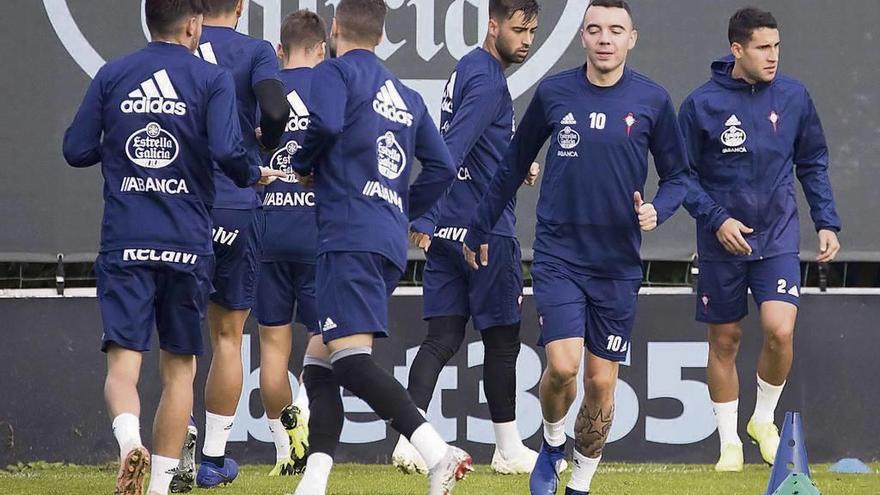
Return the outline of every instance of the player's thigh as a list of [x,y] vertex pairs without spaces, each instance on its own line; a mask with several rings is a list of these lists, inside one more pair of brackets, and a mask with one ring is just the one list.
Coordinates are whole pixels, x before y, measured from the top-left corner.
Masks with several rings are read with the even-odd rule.
[[795,313],[800,301],[801,281],[800,262],[797,254],[786,254],[749,263],[748,280],[755,301],[763,313],[765,304],[770,301],[776,301],[786,303],[793,306]]
[[546,346],[554,341],[585,337],[586,319],[586,296],[575,280],[575,276],[561,263],[553,261],[536,261],[532,264],[532,272],[534,295],[540,330],[538,345]]
[[521,310],[523,279],[520,245],[515,238],[496,236],[490,236],[489,249],[489,265],[471,273],[468,290],[471,312],[475,329],[480,330],[498,326],[506,326],[518,323],[521,319]]
[[389,298],[401,274],[399,269],[392,265],[381,255],[363,252],[330,252],[319,255],[316,270],[316,294],[318,310],[318,317],[325,343],[340,339],[352,340],[347,338],[355,335],[388,336],[387,318]]
[[742,320],[748,313],[748,270],[746,262],[730,261],[704,261],[700,263],[696,297],[696,305],[695,320],[711,324],[733,323]]
[[284,261],[262,262],[261,265],[255,307],[255,312],[259,325],[273,327],[287,325],[292,322],[296,295],[296,282],[294,278],[292,263]]
[[426,263],[423,278],[423,303],[425,319],[449,316],[460,316],[469,317],[471,313],[468,298],[468,277],[470,268],[464,265],[461,250],[461,243],[435,237],[426,255]]
[[586,332],[586,347],[593,355],[611,362],[620,362],[625,360],[630,347],[635,319],[638,296],[641,280],[623,280],[589,277],[584,285],[588,300]]
[[153,269],[143,262],[125,261],[120,251],[100,253],[96,261],[95,268],[97,287],[97,297],[103,323],[102,350],[106,352],[114,344],[125,349],[141,352],[149,350],[150,340],[156,320],[154,301],[156,293],[156,283]]
[[296,322],[305,326],[310,335],[320,333],[315,286],[316,268],[315,264],[301,263],[296,263],[293,265],[294,271],[294,284],[296,307]]
[[215,257],[215,268],[213,278],[215,291],[211,296],[211,301],[227,309],[233,310],[248,309],[253,307],[257,289],[259,274],[263,232],[265,227],[265,218],[262,211],[258,209],[246,210],[216,209],[211,212],[214,228],[213,246]]
[[156,323],[161,349],[169,353],[185,355],[201,355],[203,348],[201,329],[207,311],[208,299],[212,289],[211,279],[212,257],[203,255],[193,264],[162,270],[158,276],[156,300]]

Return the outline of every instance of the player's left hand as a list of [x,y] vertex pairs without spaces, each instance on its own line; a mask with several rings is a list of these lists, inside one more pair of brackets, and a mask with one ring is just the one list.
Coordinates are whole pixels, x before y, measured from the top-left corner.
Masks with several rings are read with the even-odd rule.
[[817,255],[816,262],[825,263],[833,261],[841,248],[837,234],[831,230],[823,229],[818,231],[819,249],[819,254]]
[[425,252],[429,250],[431,243],[431,237],[430,235],[412,230],[410,233],[410,239],[413,244]]
[[262,186],[266,186],[270,184],[280,177],[285,177],[287,174],[279,170],[275,170],[268,167],[260,167],[261,177],[257,184]]
[[467,263],[474,270],[478,270],[480,266],[487,267],[489,262],[488,253],[489,244],[482,244],[480,247],[480,262],[478,266],[476,257],[476,253],[471,250],[464,242],[463,245],[463,253]]
[[541,167],[540,163],[534,161],[530,167],[528,175],[524,181],[524,184],[528,186],[535,186],[537,182],[538,177],[540,173]]
[[636,191],[633,197],[635,211],[638,216],[639,224],[642,231],[651,231],[657,228],[658,222],[658,218],[656,210],[652,203],[644,203],[640,192]]

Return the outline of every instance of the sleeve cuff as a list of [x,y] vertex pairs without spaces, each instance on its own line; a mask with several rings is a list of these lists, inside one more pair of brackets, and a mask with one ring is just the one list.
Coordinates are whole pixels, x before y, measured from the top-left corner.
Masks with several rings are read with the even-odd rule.
[[435,226],[433,222],[423,217],[417,219],[411,223],[411,230],[421,233],[433,236]]
[[486,234],[483,232],[475,228],[472,225],[468,227],[468,231],[465,237],[464,242],[472,252],[478,252],[481,245],[486,243]]

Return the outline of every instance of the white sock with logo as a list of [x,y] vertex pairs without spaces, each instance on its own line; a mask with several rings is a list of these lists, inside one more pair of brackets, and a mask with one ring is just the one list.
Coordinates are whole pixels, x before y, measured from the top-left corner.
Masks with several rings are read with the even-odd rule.
[[757,376],[757,396],[755,409],[751,419],[758,423],[773,423],[777,405],[785,385],[785,381],[780,385],[773,385],[765,381],[759,376]]
[[206,411],[206,424],[202,454],[206,456],[215,457],[221,457],[225,456],[225,448],[230,435],[235,417],[219,415]]
[[167,495],[172,480],[176,469],[179,463],[179,459],[173,459],[156,455],[151,455],[151,470],[149,483],[149,487],[147,491],[150,495]]
[[143,446],[140,434],[139,418],[135,415],[130,413],[123,413],[115,417],[112,423],[113,434],[117,441],[119,447],[120,459],[123,459],[132,449]]
[[566,444],[565,421],[565,417],[563,419],[557,422],[550,422],[545,419],[543,421],[543,426],[544,438],[549,446],[556,447]]
[[739,399],[730,402],[720,403],[713,402],[713,409],[715,416],[719,434],[721,448],[729,444],[743,445],[737,433],[738,413],[738,409]]
[[444,457],[448,448],[448,445],[437,432],[430,423],[425,422],[414,431],[409,440],[413,446],[420,454],[429,470],[435,467]]
[[601,455],[596,458],[590,458],[581,454],[575,449],[573,452],[573,460],[572,475],[567,487],[578,491],[589,492],[592,480],[596,472],[601,460]]
[[280,419],[268,419],[268,425],[276,450],[276,461],[284,460],[290,458],[290,439]]
[[519,432],[516,420],[502,423],[493,423],[493,429],[495,434],[496,446],[498,450],[502,453],[502,456],[507,457],[513,455],[522,450],[524,446]]
[[334,460],[325,453],[317,452],[309,455],[307,460],[305,472],[293,495],[323,495],[326,491],[327,484]]

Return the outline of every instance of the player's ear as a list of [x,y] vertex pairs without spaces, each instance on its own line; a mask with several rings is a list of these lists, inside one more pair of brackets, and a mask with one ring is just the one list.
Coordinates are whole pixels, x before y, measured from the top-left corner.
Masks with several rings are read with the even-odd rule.
[[337,21],[335,17],[334,17],[331,24],[331,28],[330,33],[331,37],[337,37],[339,36],[338,27]]
[[279,43],[276,48],[276,53],[278,58],[282,60],[285,58],[284,47]]
[[738,42],[733,42],[731,45],[731,52],[734,56],[737,59],[741,59],[743,57],[744,53],[744,47]]
[[246,0],[239,0],[236,6],[235,12],[237,17],[241,17],[243,13],[244,7],[244,1]]
[[634,29],[633,29],[630,34],[628,45],[628,49],[631,50],[634,48],[637,42],[638,35],[638,31]]
[[499,35],[500,25],[496,19],[490,16],[488,24],[488,34],[496,39]]
[[326,49],[327,45],[326,42],[321,42],[316,46],[317,54],[318,58],[322,60],[326,59]]

